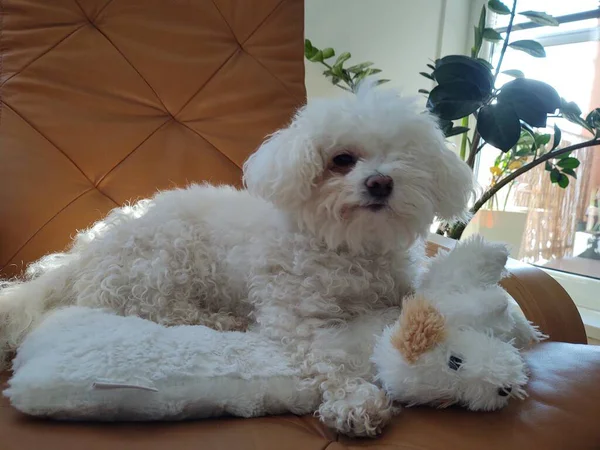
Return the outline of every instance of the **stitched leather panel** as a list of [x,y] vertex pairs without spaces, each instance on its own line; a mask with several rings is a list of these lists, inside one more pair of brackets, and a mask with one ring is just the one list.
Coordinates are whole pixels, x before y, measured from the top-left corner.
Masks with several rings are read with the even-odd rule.
[[305,98],[303,55],[303,2],[299,0],[172,0],[2,0],[0,92],[3,104],[0,115],[0,276],[18,275],[27,263],[45,254],[65,248],[76,229],[85,228],[115,206],[150,195],[156,191],[199,181],[241,185],[241,164],[266,135],[285,124]]

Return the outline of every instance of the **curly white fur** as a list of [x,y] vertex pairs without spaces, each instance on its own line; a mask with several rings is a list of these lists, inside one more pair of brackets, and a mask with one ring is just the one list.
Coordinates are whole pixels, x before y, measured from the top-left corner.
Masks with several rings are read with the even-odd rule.
[[[290,125],[271,136],[245,164],[244,177],[248,190],[200,185],[159,193],[154,198],[113,210],[105,219],[77,235],[67,252],[48,256],[30,266],[25,281],[8,282],[0,293],[0,354],[14,350],[47,311],[65,305],[109,308],[123,315],[135,315],[163,324],[202,324],[221,330],[243,330],[249,326],[270,337],[284,341],[295,359],[305,361],[307,381],[321,384],[324,402],[319,410],[324,421],[347,433],[372,435],[390,418],[392,407],[381,390],[344,365],[350,353],[322,338],[355,317],[400,304],[403,295],[410,291],[423,252],[419,241],[436,215],[444,219],[462,218],[472,187],[471,170],[448,149],[436,122],[429,114],[416,112],[412,101],[365,84],[356,97],[316,101],[300,109]],[[393,180],[393,192],[383,201],[370,197],[364,181],[375,173]],[[343,153],[355,158],[351,166],[337,167],[334,158]]]

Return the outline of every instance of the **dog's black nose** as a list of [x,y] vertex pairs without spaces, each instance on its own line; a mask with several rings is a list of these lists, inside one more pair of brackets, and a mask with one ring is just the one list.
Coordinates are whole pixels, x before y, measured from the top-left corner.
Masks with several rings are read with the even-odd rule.
[[393,189],[393,180],[391,177],[383,175],[372,175],[365,180],[365,185],[370,195],[375,198],[379,199],[383,199],[388,197],[391,193]]
[[504,397],[508,396],[511,393],[512,389],[509,385],[508,387],[500,388],[498,390],[498,395]]

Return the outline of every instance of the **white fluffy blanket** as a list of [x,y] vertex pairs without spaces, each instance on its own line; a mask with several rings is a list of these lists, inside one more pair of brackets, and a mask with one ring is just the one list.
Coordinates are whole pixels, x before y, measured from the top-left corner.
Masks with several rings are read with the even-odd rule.
[[4,394],[18,410],[33,415],[76,420],[175,420],[187,418],[201,418],[227,414],[248,417],[289,412],[300,414],[312,413],[319,405],[319,393],[299,389],[298,371],[286,362],[279,347],[252,333],[221,333],[202,326],[183,326],[167,328],[136,317],[121,317],[108,312],[80,307],[70,307],[52,314],[25,339],[14,362],[14,374]]

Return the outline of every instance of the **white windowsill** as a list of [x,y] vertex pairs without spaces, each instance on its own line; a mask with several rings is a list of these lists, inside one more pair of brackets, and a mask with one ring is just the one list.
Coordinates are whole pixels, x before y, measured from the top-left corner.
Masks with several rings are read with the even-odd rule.
[[586,308],[578,307],[579,312],[581,316],[585,326],[586,332],[589,338],[596,340],[600,340],[600,312],[592,310]]

